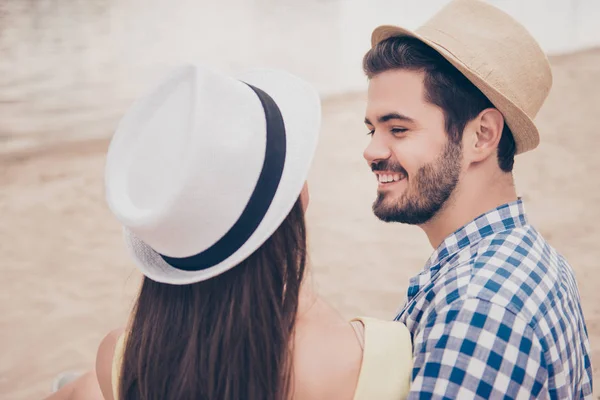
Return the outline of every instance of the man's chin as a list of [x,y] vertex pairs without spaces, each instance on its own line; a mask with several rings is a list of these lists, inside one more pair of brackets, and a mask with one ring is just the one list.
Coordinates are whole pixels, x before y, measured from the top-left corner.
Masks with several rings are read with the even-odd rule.
[[396,204],[390,204],[383,198],[379,197],[374,203],[372,209],[375,216],[383,222],[393,222],[411,225],[421,225],[427,222],[435,215],[435,211],[431,210],[409,210]]
[[379,193],[377,200],[373,204],[372,209],[375,216],[379,219],[385,222],[402,222],[403,216],[404,213],[397,203],[390,201],[385,194]]
[[374,215],[380,220],[384,222],[401,222],[397,220],[397,214],[391,213],[387,211],[389,210],[383,210],[374,208],[373,211]]

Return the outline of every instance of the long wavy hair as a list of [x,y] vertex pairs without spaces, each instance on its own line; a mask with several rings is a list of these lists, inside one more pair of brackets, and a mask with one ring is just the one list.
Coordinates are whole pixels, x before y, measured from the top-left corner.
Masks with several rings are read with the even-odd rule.
[[206,281],[188,285],[167,285],[144,278],[132,315],[126,339],[120,379],[116,383],[120,400],[180,399],[233,400],[280,400],[291,398],[293,369],[292,358],[294,329],[306,260],[306,234],[303,208],[299,199],[285,220],[271,237],[247,259],[227,272]]

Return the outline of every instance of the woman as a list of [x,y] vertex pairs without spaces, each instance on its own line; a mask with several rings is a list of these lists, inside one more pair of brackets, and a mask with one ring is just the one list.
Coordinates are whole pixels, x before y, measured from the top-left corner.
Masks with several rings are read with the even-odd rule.
[[406,394],[409,383],[411,354],[410,335],[400,323],[361,319],[348,323],[314,294],[306,275],[307,253],[304,214],[309,200],[305,182],[316,145],[320,123],[320,98],[310,85],[287,73],[264,70],[252,72],[238,80],[195,66],[184,66],[176,70],[154,90],[136,103],[122,120],[107,154],[106,189],[109,207],[124,226],[125,239],[135,262],[145,277],[127,329],[110,333],[99,347],[96,368],[99,386],[106,400],[161,399],[400,399]]

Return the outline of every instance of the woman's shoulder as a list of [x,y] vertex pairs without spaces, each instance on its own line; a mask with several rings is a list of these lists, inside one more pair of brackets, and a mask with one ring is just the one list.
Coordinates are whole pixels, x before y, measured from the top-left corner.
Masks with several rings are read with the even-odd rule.
[[311,321],[297,326],[294,347],[294,397],[300,400],[307,399],[331,399],[350,400],[354,398],[354,394],[361,368],[362,350],[359,342],[350,324],[342,319],[331,318],[318,321]]
[[301,399],[370,399],[375,398],[384,400],[404,398],[408,392],[412,367],[412,348],[410,334],[405,326],[398,322],[381,320],[372,318],[355,318],[355,327],[334,312],[324,309],[314,311],[312,317],[297,326],[294,352],[295,398]]
[[113,372],[113,363],[115,352],[124,332],[124,329],[116,329],[107,334],[101,342],[98,349],[96,360],[96,372],[99,384],[105,400],[115,400],[113,396],[112,378]]

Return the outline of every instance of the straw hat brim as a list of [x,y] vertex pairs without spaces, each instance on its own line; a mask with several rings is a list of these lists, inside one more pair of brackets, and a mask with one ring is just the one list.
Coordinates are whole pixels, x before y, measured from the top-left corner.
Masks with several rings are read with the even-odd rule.
[[516,155],[533,149],[538,146],[540,139],[538,130],[534,123],[524,111],[487,82],[484,78],[480,76],[466,65],[450,51],[442,46],[413,31],[397,26],[385,25],[377,28],[373,31],[371,39],[372,47],[382,41],[392,37],[398,37],[402,36],[415,38],[437,51],[442,56],[456,68],[480,90],[504,116],[505,122],[511,130],[516,144]]

